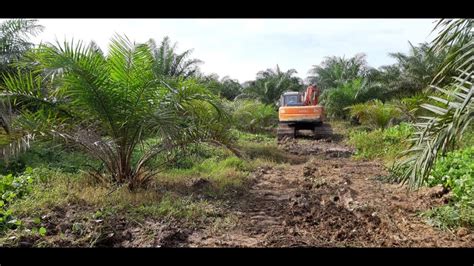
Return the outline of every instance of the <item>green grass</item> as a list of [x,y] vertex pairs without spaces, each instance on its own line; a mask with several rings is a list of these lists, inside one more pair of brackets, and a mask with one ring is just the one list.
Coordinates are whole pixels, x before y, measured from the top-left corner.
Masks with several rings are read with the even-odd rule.
[[159,174],[156,178],[157,184],[165,184],[169,187],[178,186],[182,186],[192,180],[203,179],[211,183],[203,191],[206,195],[216,197],[223,196],[231,190],[240,190],[245,184],[249,173],[253,168],[251,163],[238,158],[234,156],[219,160],[215,158],[210,158],[205,160],[200,163],[196,164],[191,168],[183,169],[170,169]]
[[442,228],[453,228],[461,226],[474,228],[474,145],[448,153],[437,160],[430,174],[428,181],[428,185],[432,186],[440,184],[447,188],[449,188],[452,194],[452,198],[449,205],[438,207],[424,213],[423,215],[427,218],[430,223]]
[[189,197],[180,197],[169,194],[161,198],[161,200],[155,203],[149,204],[144,204],[131,208],[126,209],[129,217],[133,217],[139,221],[152,218],[169,218],[184,219],[188,221],[204,220],[210,218],[219,214],[218,208],[208,201],[204,200],[196,201]]
[[448,205],[432,208],[432,209],[421,214],[427,220],[430,225],[438,227],[444,229],[454,229],[460,227],[460,226],[468,228],[474,229],[474,210],[473,206],[468,206],[461,204],[454,204]]
[[[205,206],[206,202],[200,202],[194,203],[191,198],[185,196],[181,197],[176,196],[171,193],[162,194],[152,189],[146,189],[136,192],[130,192],[126,187],[122,187],[114,191],[112,189],[101,186],[91,184],[89,178],[86,174],[74,174],[51,170],[41,169],[40,175],[35,169],[35,177],[37,181],[34,186],[29,195],[23,199],[14,202],[11,206],[13,213],[20,217],[25,217],[40,216],[58,208],[67,208],[72,205],[82,205],[90,208],[114,210],[116,212],[120,212],[132,210],[137,211],[132,213],[146,213],[147,210],[156,210],[151,212],[159,216],[171,216],[179,218],[195,218],[194,214],[199,213],[198,206]],[[42,181],[41,174],[49,173],[48,177]]]
[[399,154],[407,148],[409,144],[407,140],[413,131],[413,129],[409,124],[401,123],[403,124],[388,128],[385,130],[377,129],[372,131],[354,130],[350,133],[348,143],[354,146],[356,150],[355,158],[364,159],[381,159],[387,163],[393,162]]
[[238,144],[252,143],[256,143],[275,144],[276,146],[276,137],[274,134],[268,133],[264,133],[256,134],[244,132],[236,130],[232,130],[233,134],[237,137],[238,141],[237,140]]
[[260,160],[260,164],[263,163],[277,164],[286,163],[300,163],[305,159],[300,156],[293,155],[285,152],[278,148],[277,140],[275,135],[271,134],[254,134],[239,132],[238,135],[238,139],[237,143],[238,147],[249,160]]
[[7,164],[4,161],[0,162],[0,173],[6,174],[9,173],[18,174],[23,172],[27,167],[38,168],[42,168],[59,169],[64,172],[73,173],[77,173],[82,170],[86,170],[99,165],[99,163],[84,153],[75,149],[53,141],[48,141],[42,142],[38,141],[33,143],[30,149],[20,154],[17,158],[13,159]]

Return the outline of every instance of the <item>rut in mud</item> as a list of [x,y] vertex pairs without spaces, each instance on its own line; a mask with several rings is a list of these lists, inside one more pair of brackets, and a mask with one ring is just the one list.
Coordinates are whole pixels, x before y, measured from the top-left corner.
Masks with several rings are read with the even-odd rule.
[[218,234],[204,230],[196,231],[187,238],[185,246],[224,247],[290,247],[305,246],[328,247],[348,246],[361,247],[395,247],[399,246],[428,247],[474,247],[474,234],[465,234],[461,236],[437,229],[429,225],[419,216],[419,212],[447,201],[447,193],[436,188],[428,189],[408,193],[407,189],[398,185],[381,182],[376,178],[387,174],[380,163],[372,161],[357,161],[350,158],[352,151],[340,143],[314,140],[293,140],[279,144],[283,150],[309,158],[307,163],[269,168],[260,168],[254,173],[252,186],[249,192],[234,202],[229,211],[238,217],[236,225]]

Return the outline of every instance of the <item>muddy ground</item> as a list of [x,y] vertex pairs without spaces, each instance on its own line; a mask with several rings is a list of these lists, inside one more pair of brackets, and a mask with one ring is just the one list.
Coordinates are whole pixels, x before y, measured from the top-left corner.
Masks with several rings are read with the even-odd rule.
[[[58,240],[49,242],[56,246],[83,246],[82,238],[90,238],[87,242],[91,246],[140,247],[332,247],[350,246],[355,247],[474,247],[474,233],[464,228],[453,232],[445,231],[432,227],[418,213],[432,207],[446,203],[449,199],[449,193],[441,188],[428,188],[415,192],[409,192],[405,187],[380,181],[380,177],[388,174],[380,162],[355,160],[350,157],[353,151],[338,140],[322,140],[300,139],[297,140],[284,140],[278,144],[283,151],[303,157],[305,163],[287,164],[258,168],[251,176],[251,182],[248,190],[233,196],[225,207],[222,226],[216,226],[215,220],[208,223],[201,221],[198,225],[190,226],[177,220],[169,221],[147,221],[142,224],[137,224],[119,217],[111,217],[106,221],[90,218],[88,228],[74,228],[75,214],[80,212],[74,207],[56,211],[44,219],[49,221],[48,232],[74,235],[71,241]],[[20,243],[32,243],[35,239],[29,239]],[[101,237],[94,239],[94,234]],[[81,205],[82,210],[88,206]],[[102,232],[97,233],[98,227]]]

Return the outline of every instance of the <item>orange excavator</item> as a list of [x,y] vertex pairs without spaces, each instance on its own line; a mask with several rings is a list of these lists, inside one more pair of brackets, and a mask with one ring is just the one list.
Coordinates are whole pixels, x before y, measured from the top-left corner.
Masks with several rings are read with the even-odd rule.
[[294,92],[296,91],[286,92],[281,95],[279,103],[279,125],[277,131],[277,137],[279,140],[285,138],[296,138],[299,130],[311,130],[315,138],[330,138],[333,134],[331,126],[325,122],[324,109],[318,102],[320,91],[313,83],[307,87],[306,92]]

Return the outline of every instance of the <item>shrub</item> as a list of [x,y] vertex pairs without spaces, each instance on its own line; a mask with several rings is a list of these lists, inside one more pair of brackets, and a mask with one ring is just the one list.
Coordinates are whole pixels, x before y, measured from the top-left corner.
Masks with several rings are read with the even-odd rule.
[[426,212],[422,213],[422,217],[427,218],[429,224],[442,228],[455,228],[459,226],[469,227],[474,228],[474,207],[470,206],[458,202],[453,204],[434,208]]
[[385,104],[379,100],[375,100],[364,103],[356,104],[346,108],[349,110],[351,116],[356,118],[361,123],[372,128],[379,128],[384,129],[388,127],[393,119],[399,119],[401,116],[401,110],[395,106],[390,104]]
[[19,221],[12,216],[12,212],[9,208],[9,205],[29,192],[31,188],[31,184],[33,183],[32,170],[31,168],[27,168],[24,174],[20,176],[14,176],[10,174],[5,176],[0,176],[0,232],[4,231],[4,230],[9,228],[13,228],[20,225],[20,221]]
[[321,101],[324,106],[327,113],[330,117],[346,118],[347,114],[347,110],[343,109],[346,107],[357,103],[355,99],[357,94],[357,88],[360,87],[361,79],[357,79],[351,82],[347,82],[339,87],[323,91],[321,95]]
[[381,91],[378,83],[371,83],[368,79],[358,78],[346,82],[345,82],[337,87],[326,90],[325,89],[321,95],[321,102],[324,106],[329,117],[347,119],[348,111],[346,107],[359,103],[365,102],[372,99],[377,99]]
[[406,141],[413,131],[413,127],[409,124],[405,123],[388,128],[385,130],[378,129],[371,131],[352,131],[349,135],[349,143],[355,146],[356,150],[356,157],[366,159],[381,158],[385,160],[393,160],[407,144]]
[[432,186],[440,184],[452,190],[454,196],[457,201],[474,201],[474,147],[470,147],[465,149],[447,153],[446,156],[439,158],[431,172],[431,173],[428,179],[428,184]]
[[451,190],[453,195],[452,200],[448,205],[434,208],[422,214],[433,225],[443,228],[452,228],[460,226],[470,227],[474,227],[474,147],[472,146],[467,148],[447,153],[446,155],[438,159],[433,168],[427,181],[428,185],[432,186],[440,184]]
[[255,133],[264,132],[270,128],[275,126],[278,120],[277,113],[273,106],[264,104],[256,100],[239,100],[228,103],[228,108],[231,109],[233,125],[239,130],[246,131],[251,133]]
[[0,174],[5,174],[10,173],[17,174],[21,174],[28,166],[32,168],[44,168],[59,169],[62,171],[70,173],[78,173],[79,171],[89,167],[98,167],[99,162],[82,152],[66,145],[56,144],[52,141],[39,141],[32,144],[30,149],[23,153],[19,154],[17,158],[13,159],[6,164],[5,162],[0,162]]
[[405,97],[398,101],[394,101],[394,105],[395,105],[403,112],[403,116],[408,120],[415,122],[417,117],[424,116],[428,116],[432,114],[429,111],[421,107],[422,104],[429,104],[441,107],[445,107],[443,104],[429,97],[431,96],[440,97],[444,96],[438,92],[426,91],[428,92],[418,93],[409,97]]

